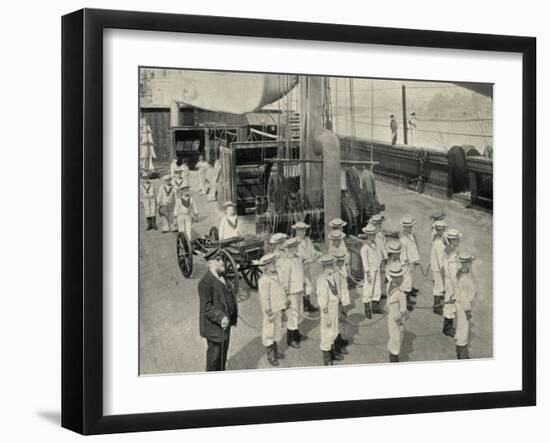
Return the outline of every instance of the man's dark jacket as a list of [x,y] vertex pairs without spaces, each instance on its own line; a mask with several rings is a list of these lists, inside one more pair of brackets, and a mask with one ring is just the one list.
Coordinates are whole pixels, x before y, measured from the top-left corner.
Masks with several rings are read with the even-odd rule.
[[235,326],[237,323],[237,302],[236,298],[219,279],[215,277],[210,268],[200,281],[198,285],[198,291],[200,300],[199,321],[200,335],[209,340],[219,342],[222,340],[222,336],[227,339],[229,332],[229,326],[225,332],[221,327],[221,322],[224,317],[228,317],[230,326]]

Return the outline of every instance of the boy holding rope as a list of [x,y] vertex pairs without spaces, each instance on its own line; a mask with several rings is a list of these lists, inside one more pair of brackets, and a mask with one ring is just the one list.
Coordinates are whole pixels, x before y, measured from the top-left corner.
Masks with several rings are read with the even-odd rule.
[[416,297],[418,291],[414,286],[415,268],[420,259],[417,240],[413,230],[416,220],[411,217],[403,217],[400,222],[403,228],[400,238],[402,244],[401,261],[404,273],[403,290],[405,292],[407,299],[407,310],[412,311],[416,302],[412,297]]
[[308,338],[299,332],[299,325],[303,320],[303,316],[305,279],[304,272],[301,260],[297,254],[298,239],[294,237],[287,240],[284,244],[286,252],[284,256],[280,256],[277,261],[277,269],[280,283],[290,301],[289,308],[287,311],[287,344],[292,347],[297,348],[301,348],[301,342]]
[[[348,273],[345,264],[345,254],[339,253],[333,257],[337,260],[335,264],[336,270],[336,274],[339,296],[339,318],[341,314],[344,318],[346,315],[345,307],[350,306],[350,296],[348,284]],[[343,338],[339,329],[334,343],[336,353],[341,354],[348,354],[347,347],[349,344],[349,340]]]
[[445,230],[447,226],[445,222],[441,220],[438,220],[433,223],[432,228],[434,232],[432,239],[432,245],[430,261],[433,280],[433,299],[434,297],[433,313],[439,315],[443,315],[443,307],[442,302],[444,298],[445,291],[444,274],[443,264],[445,256],[445,248],[447,244],[447,241],[445,237]]
[[333,365],[333,361],[341,361],[344,357],[335,350],[334,342],[338,334],[338,312],[339,296],[337,278],[337,272],[334,267],[336,260],[332,255],[327,254],[322,256],[318,261],[324,269],[317,280],[317,295],[321,311],[320,326],[321,339],[320,344],[320,348],[323,358],[323,362],[325,366]]
[[320,309],[311,302],[311,295],[313,291],[313,284],[311,274],[310,265],[314,262],[321,256],[320,252],[316,250],[310,238],[306,236],[307,229],[311,226],[301,221],[296,223],[292,227],[296,233],[296,237],[299,241],[297,254],[302,261],[304,271],[305,281],[304,311],[308,312],[316,312]]
[[278,348],[278,341],[283,337],[286,326],[286,318],[285,309],[289,306],[290,302],[279,282],[275,265],[278,255],[274,253],[270,253],[265,255],[259,260],[252,263],[263,268],[263,272],[258,282],[258,294],[263,318],[261,339],[266,350],[268,362],[273,366],[279,366],[279,359],[285,358],[283,354],[279,353]]
[[461,267],[457,273],[457,290],[455,302],[456,314],[456,333],[455,335],[457,359],[470,359],[468,348],[469,336],[469,322],[471,318],[471,309],[472,301],[476,294],[476,287],[474,278],[471,269],[472,263],[476,258],[472,255],[464,252],[458,255],[458,260]]
[[375,239],[379,249],[383,252],[383,260],[381,264],[380,271],[381,279],[380,277],[381,286],[382,298],[386,298],[386,281],[387,281],[385,273],[385,262],[387,261],[388,257],[386,249],[386,237],[382,228],[383,222],[385,221],[385,217],[381,214],[376,214],[371,217],[372,218],[368,221],[375,226],[378,230],[376,234]]
[[455,333],[453,325],[453,321],[456,316],[455,297],[457,289],[457,275],[459,268],[458,253],[457,249],[463,234],[455,229],[449,229],[446,234],[448,243],[445,249],[445,256],[443,262],[444,276],[445,294],[444,298],[445,302],[443,310],[444,319],[443,332],[446,336],[454,337]]
[[408,315],[406,296],[402,288],[404,277],[404,271],[402,265],[397,262],[392,262],[387,267],[387,273],[390,278],[390,282],[388,286],[388,306],[389,312],[387,318],[388,330],[389,338],[387,347],[389,354],[389,359],[390,363],[399,362],[399,356],[404,335],[404,325]]
[[370,319],[373,314],[383,314],[384,312],[380,305],[381,295],[381,289],[382,285],[380,271],[383,258],[383,253],[379,248],[376,242],[375,237],[378,230],[375,226],[370,223],[362,230],[366,235],[366,241],[361,249],[360,254],[364,272],[363,299],[365,316]]

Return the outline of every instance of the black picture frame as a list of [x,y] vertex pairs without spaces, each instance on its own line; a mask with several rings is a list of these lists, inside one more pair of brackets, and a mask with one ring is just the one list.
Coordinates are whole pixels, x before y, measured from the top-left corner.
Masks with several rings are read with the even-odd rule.
[[[62,426],[82,434],[95,434],[326,419],[526,406],[536,405],[536,75],[536,38],[402,29],[173,14],[84,9],[62,17],[62,355]],[[523,75],[522,162],[523,227],[522,336],[522,389],[514,391],[314,403],[106,416],[103,412],[103,298],[103,147],[103,30],[109,28],[308,40],[508,52],[522,54]]]

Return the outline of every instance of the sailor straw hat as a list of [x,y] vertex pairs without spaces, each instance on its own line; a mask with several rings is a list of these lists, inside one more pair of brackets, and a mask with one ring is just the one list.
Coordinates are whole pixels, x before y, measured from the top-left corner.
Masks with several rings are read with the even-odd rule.
[[168,181],[168,182],[172,180],[172,177],[169,175],[164,175],[162,178],[163,181]]
[[298,230],[305,230],[309,228],[311,226],[301,221],[300,221],[291,226],[293,229]]
[[282,233],[275,233],[270,239],[270,244],[274,245],[279,244],[286,240],[287,239],[287,235]]
[[467,252],[461,252],[458,257],[458,261],[462,263],[469,262],[471,262],[477,258],[473,255]]
[[336,258],[333,256],[329,254],[325,254],[319,259],[319,263],[324,267],[332,265],[336,262]]
[[402,246],[400,241],[395,240],[393,241],[389,241],[386,245],[386,249],[388,253],[400,253],[402,249]]
[[328,237],[330,240],[343,239],[344,239],[346,235],[341,231],[336,230],[329,233]]
[[298,245],[300,241],[298,238],[294,237],[290,238],[285,242],[284,248],[290,248],[294,247]]
[[403,275],[404,273],[402,266],[399,262],[391,262],[386,268],[385,272],[392,277],[397,277]]
[[462,238],[463,235],[459,230],[455,229],[448,229],[446,233],[446,237],[449,239],[458,239]]
[[411,227],[415,225],[416,224],[416,220],[413,218],[409,216],[405,217],[403,217],[400,222],[401,225],[405,227]]
[[339,218],[334,218],[336,219],[332,219],[329,223],[329,226],[333,228],[342,228],[346,226],[347,224],[348,223]]
[[364,232],[366,234],[375,234],[377,233],[379,229],[374,225],[370,223],[368,223],[363,229],[362,227],[362,232]]
[[440,229],[444,229],[448,226],[447,225],[443,220],[436,220],[433,224],[432,226],[436,229],[438,230]]
[[264,266],[269,264],[277,260],[278,256],[278,254],[274,253],[268,253],[260,258],[259,260],[254,260],[253,259],[252,264],[258,266]]
[[228,201],[223,204],[224,209],[225,208],[230,207],[235,207],[235,203],[231,202],[233,201]]
[[380,214],[374,214],[369,221],[369,223],[376,224],[380,224],[385,221],[385,219],[384,215]]

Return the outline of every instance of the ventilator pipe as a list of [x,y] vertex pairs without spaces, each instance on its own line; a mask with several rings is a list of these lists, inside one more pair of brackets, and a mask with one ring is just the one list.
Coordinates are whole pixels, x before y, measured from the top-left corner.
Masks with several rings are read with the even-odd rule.
[[323,192],[325,239],[326,239],[331,229],[328,224],[328,221],[341,216],[341,186],[340,143],[336,135],[332,131],[319,127],[314,129],[313,134],[313,148],[315,152],[321,152],[323,157]]

